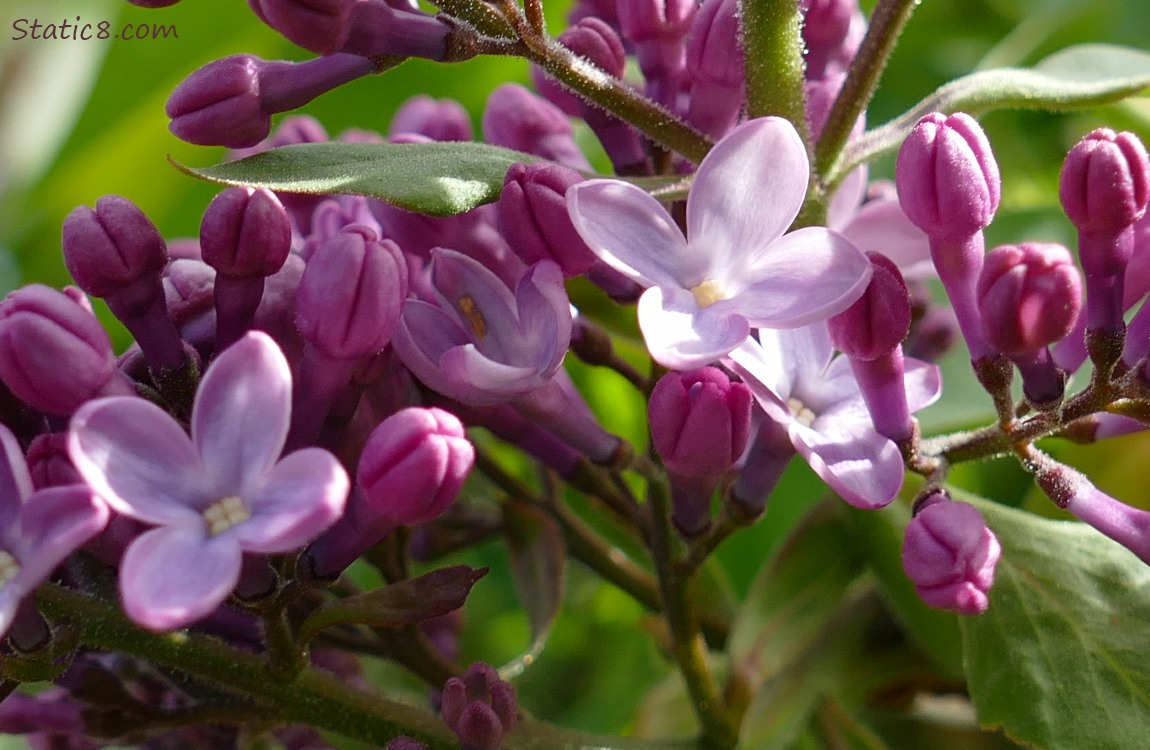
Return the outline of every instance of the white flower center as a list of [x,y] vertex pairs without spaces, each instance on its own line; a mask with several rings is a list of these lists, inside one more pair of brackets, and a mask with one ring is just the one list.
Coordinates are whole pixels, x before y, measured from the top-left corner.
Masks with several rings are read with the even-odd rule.
[[725,291],[715,279],[707,279],[690,290],[694,296],[697,304],[701,308],[705,308],[721,300],[727,299],[729,295]]
[[796,421],[805,426],[810,427],[817,417],[815,413],[804,405],[803,402],[796,398],[791,398],[786,402],[789,408]]
[[250,518],[250,513],[238,496],[228,496],[208,507],[203,513],[208,525],[210,535],[215,536],[240,523]]
[[5,551],[0,550],[0,590],[9,581],[13,579],[20,571],[20,565],[13,556]]

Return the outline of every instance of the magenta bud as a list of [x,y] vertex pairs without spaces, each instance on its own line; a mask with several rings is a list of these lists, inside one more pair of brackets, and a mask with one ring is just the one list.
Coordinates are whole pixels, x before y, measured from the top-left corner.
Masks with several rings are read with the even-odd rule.
[[574,140],[572,127],[565,114],[551,103],[517,84],[507,83],[495,89],[488,98],[482,121],[483,139],[492,144],[529,153],[574,169],[589,169],[589,165]]
[[30,475],[35,489],[85,483],[73,465],[67,451],[67,432],[42,433],[31,441],[27,454],[27,461]]
[[376,513],[397,524],[412,525],[434,520],[452,504],[474,464],[475,450],[465,435],[463,425],[454,415],[437,408],[407,407],[386,418],[372,433],[359,460],[357,481],[367,501]]
[[291,226],[285,210],[276,196],[268,190],[245,187],[233,187],[225,190],[215,197],[204,213],[200,230],[200,245],[203,260],[221,275],[237,277],[267,277],[277,272],[285,262],[291,246]]
[[607,23],[597,18],[589,17],[581,20],[561,33],[558,38],[559,42],[578,55],[587,59],[604,71],[615,77],[620,78],[624,75],[626,66],[626,54],[623,44],[615,30]]
[[193,72],[171,94],[165,106],[165,112],[172,120],[168,127],[172,133],[183,140],[198,145],[221,145],[236,149],[255,146],[269,134],[272,114],[296,109],[322,94],[348,82],[373,72],[376,68],[372,60],[352,54],[335,54],[299,63],[263,60],[255,56],[240,54],[214,61]]
[[902,552],[903,567],[921,599],[930,606],[966,615],[982,614],[989,606],[987,593],[993,584],[995,569],[1001,554],[1000,544],[979,511],[971,505],[952,501],[944,490],[936,488],[916,503],[916,514],[907,527]]
[[262,20],[293,43],[318,54],[328,54],[341,50],[350,33],[351,17],[358,0],[248,0],[251,7]]
[[988,141],[976,120],[962,112],[948,116],[934,112],[922,118],[901,146],[896,164],[896,183],[901,207],[911,221],[933,239],[955,242],[963,241],[987,226],[997,210],[1001,195],[1001,178]]
[[800,9],[804,17],[803,29],[802,33],[804,41],[808,47],[821,45],[826,46],[840,44],[849,31],[853,14],[858,8],[857,0],[800,0]]
[[470,141],[473,135],[471,121],[466,109],[458,102],[452,99],[442,99],[438,100],[426,95],[418,95],[407,100],[398,110],[392,120],[389,132],[391,136],[413,133],[423,135],[435,141]]
[[[1064,209],[1074,225],[1082,232],[1118,232],[1128,227],[1142,217],[1150,200],[1150,159],[1144,146],[1134,134],[1127,132],[1117,133],[1105,127],[1089,133],[1070,150],[1063,165],[1059,185],[1059,196]],[[1088,274],[1097,266],[1107,268],[1119,265],[1124,269],[1128,257],[1111,259],[1082,257]]]
[[987,254],[978,285],[978,297],[986,338],[997,350],[1009,356],[1030,354],[1062,339],[1072,330],[1082,306],[1082,279],[1069,251],[1061,245],[1050,243],[1025,243],[1018,245],[1002,245]]
[[866,253],[873,266],[872,278],[862,296],[843,312],[828,319],[828,324],[832,341],[837,349],[852,358],[871,361],[890,353],[907,337],[911,322],[911,303],[907,287],[897,266],[880,253],[870,252]]
[[677,526],[685,535],[694,535],[702,531],[709,522],[710,496],[721,478],[741,456],[747,443],[751,425],[751,405],[754,399],[748,387],[740,382],[732,382],[723,371],[711,366],[688,372],[669,372],[659,380],[652,392],[649,404],[649,417],[653,443],[672,481],[673,516]]
[[377,240],[371,230],[357,231],[359,227],[351,226],[316,248],[306,266],[296,296],[296,322],[305,340],[330,357],[348,359],[379,352],[389,342],[398,322],[401,309],[407,294],[407,267],[401,251],[391,240]]
[[745,77],[739,18],[740,7],[738,0],[706,0],[695,17],[686,48],[686,68],[691,81],[688,118],[691,123],[712,137],[720,137],[733,127],[743,106]]
[[477,750],[499,750],[503,740],[515,725],[518,714],[517,702],[514,689],[509,683],[500,679],[496,671],[488,665],[476,662],[472,664],[462,678],[456,677],[449,678],[444,685],[441,697],[441,714],[445,723],[458,737],[465,748]]
[[640,42],[667,37],[680,38],[689,30],[698,8],[697,0],[633,0],[616,4],[619,24],[625,36],[632,42]]
[[109,337],[89,308],[84,307],[68,295],[46,286],[37,284],[24,287],[9,294],[0,305],[0,378],[16,396],[34,408],[49,414],[69,415],[88,400],[105,395],[126,395],[133,392],[117,368]]
[[568,278],[584,273],[597,259],[575,229],[569,217],[565,196],[568,187],[584,180],[578,172],[552,163],[515,164],[508,171],[497,205],[499,229],[509,245],[522,260],[530,265],[547,257],[556,262]]
[[65,219],[63,226],[63,250],[66,267],[82,290],[96,297],[107,297],[148,277],[158,278],[168,261],[167,247],[157,228],[134,203],[119,195],[106,195],[97,200],[95,209],[79,205]]
[[[356,2],[353,6],[345,40],[338,48],[341,52],[352,53],[367,58],[389,55],[405,57],[419,57],[435,60],[462,59],[475,56],[465,45],[459,49],[453,49],[452,39],[460,27],[443,18],[416,10],[403,3],[369,0]],[[463,26],[464,34],[470,36],[470,27]]]

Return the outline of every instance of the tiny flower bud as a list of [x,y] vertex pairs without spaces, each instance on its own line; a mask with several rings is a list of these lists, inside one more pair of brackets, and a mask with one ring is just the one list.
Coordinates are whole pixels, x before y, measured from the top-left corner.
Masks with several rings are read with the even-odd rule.
[[575,229],[569,217],[565,196],[568,187],[584,180],[575,170],[549,163],[525,164],[517,163],[508,171],[497,205],[499,229],[510,246],[523,261],[530,264],[548,257],[558,264],[566,277],[576,276],[585,272],[597,259]]
[[903,566],[919,597],[930,606],[967,615],[982,614],[990,604],[986,594],[993,585],[995,568],[1001,555],[1001,547],[979,511],[971,505],[952,501],[944,490],[936,488],[917,502],[915,516],[907,527],[902,553]]
[[350,32],[352,12],[358,0],[248,0],[251,7],[262,20],[290,41],[317,54],[329,54],[342,49]]
[[127,199],[116,195],[106,195],[97,200],[95,209],[79,205],[65,219],[63,226],[63,251],[66,266],[77,283],[86,293],[101,298],[109,296],[145,277],[158,277],[168,261],[167,247],[157,228],[137,206]]
[[691,83],[687,120],[711,137],[719,138],[732,128],[737,120],[743,105],[745,77],[739,20],[739,0],[706,0],[695,17],[686,50],[686,64]]
[[482,120],[483,139],[492,144],[533,154],[574,169],[589,169],[590,165],[574,141],[572,127],[563,111],[518,84],[504,84],[493,91],[489,96]]
[[376,512],[397,524],[412,525],[436,519],[454,501],[475,460],[475,451],[465,434],[463,426],[455,416],[438,408],[407,407],[386,419],[372,432],[359,461],[357,481],[368,502]]
[[418,95],[407,100],[397,111],[392,120],[389,132],[392,136],[413,133],[423,135],[436,141],[470,141],[473,135],[471,121],[466,109],[458,102],[452,99],[442,99],[438,100],[426,95]]
[[653,443],[672,480],[674,517],[681,531],[688,535],[700,533],[709,522],[710,497],[718,482],[742,454],[746,446],[750,429],[752,394],[742,382],[732,382],[719,368],[705,367],[686,373],[672,371],[663,376],[652,391],[648,409]]
[[127,395],[135,393],[127,380],[117,369],[109,337],[91,311],[66,294],[42,285],[30,285],[10,293],[0,305],[0,378],[16,396],[34,408],[49,414],[69,415],[88,400],[107,395]]
[[988,254],[978,283],[978,300],[983,312],[984,331],[989,342],[997,349],[1007,355],[1028,354],[1061,340],[1073,328],[1082,304],[1082,280],[1069,251],[1061,245],[1050,243],[1024,243],[997,247]]
[[633,45],[646,82],[647,94],[657,102],[673,108],[680,92],[685,74],[685,51],[683,41],[698,10],[698,0],[634,0],[617,4],[619,24],[623,34]]
[[200,245],[203,260],[220,274],[236,277],[264,277],[272,275],[283,266],[291,247],[291,227],[283,206],[273,193],[264,189],[233,187],[225,190],[215,197],[204,213],[200,231]]
[[466,748],[477,750],[498,750],[506,736],[515,725],[518,713],[517,703],[514,688],[508,683],[500,679],[494,669],[484,663],[473,663],[462,678],[452,677],[447,680],[442,691],[441,704],[441,713],[445,723],[454,732]]
[[67,432],[44,433],[33,439],[28,449],[27,460],[29,470],[35,489],[42,489],[54,486],[63,486],[71,484],[82,484],[84,481],[73,465],[67,451]]
[[832,341],[837,349],[850,357],[865,360],[873,360],[890,353],[907,337],[911,322],[911,300],[901,273],[893,262],[880,253],[866,253],[873,266],[873,273],[864,294],[845,311],[827,319]]

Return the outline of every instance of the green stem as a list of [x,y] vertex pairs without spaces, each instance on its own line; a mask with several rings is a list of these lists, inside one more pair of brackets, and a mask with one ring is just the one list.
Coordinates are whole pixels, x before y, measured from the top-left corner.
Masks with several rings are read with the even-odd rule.
[[751,118],[771,115],[780,116],[790,120],[806,143],[810,142],[804,90],[804,62],[802,56],[801,16],[796,0],[744,0],[742,14],[744,35],[745,67],[748,113]]
[[701,745],[709,750],[731,750],[738,742],[737,729],[728,712],[719,687],[708,666],[706,647],[688,591],[690,578],[680,575],[676,569],[669,493],[665,483],[654,481],[649,483],[649,499],[653,519],[649,542],[661,588],[665,618],[671,633],[672,650],[689,692],[694,710],[702,727]]
[[870,103],[886,65],[901,33],[915,8],[921,0],[879,0],[871,17],[867,33],[852,63],[845,81],[833,105],[815,148],[815,170],[825,176],[830,184],[836,183],[844,176],[835,171],[842,152],[859,117]]

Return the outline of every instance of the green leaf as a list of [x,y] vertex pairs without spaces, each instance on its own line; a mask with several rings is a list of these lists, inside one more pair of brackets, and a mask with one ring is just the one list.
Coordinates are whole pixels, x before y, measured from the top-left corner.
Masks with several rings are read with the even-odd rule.
[[530,625],[532,641],[526,652],[500,670],[501,675],[505,680],[518,676],[537,658],[544,648],[562,602],[565,578],[566,550],[561,530],[552,517],[537,508],[512,501],[504,504],[504,526],[510,555],[513,580]]
[[487,568],[477,569],[462,565],[438,569],[419,577],[398,582],[373,591],[329,602],[313,612],[302,624],[299,635],[300,643],[307,643],[321,630],[338,625],[351,624],[363,624],[378,627],[396,627],[416,623],[451,612],[462,607],[473,585],[487,573]]
[[1150,84],[1150,54],[1130,48],[1103,44],[1082,44],[1066,48],[1045,58],[1031,69],[1005,68],[979,71],[947,83],[903,115],[869,132],[848,146],[844,157],[827,176],[830,182],[836,182],[857,166],[896,150],[921,117],[936,110],[950,114],[959,110],[973,115],[1004,108],[1062,110],[1090,107],[1118,101],[1146,89]]
[[1150,655],[1144,630],[1150,618],[1150,569],[1129,552],[1082,523],[1050,520],[973,497],[961,496],[979,508],[1004,547],[986,614],[961,620],[970,692],[983,725],[1002,728],[1013,739],[1047,750],[1124,750],[1144,746],[1150,719]]
[[506,174],[513,163],[538,161],[536,156],[477,142],[450,142],[402,144],[329,142],[290,145],[211,167],[196,169],[173,162],[180,169],[191,175],[222,184],[255,186],[279,191],[318,194],[357,194],[375,197],[407,210],[438,216],[454,215],[497,200]]

